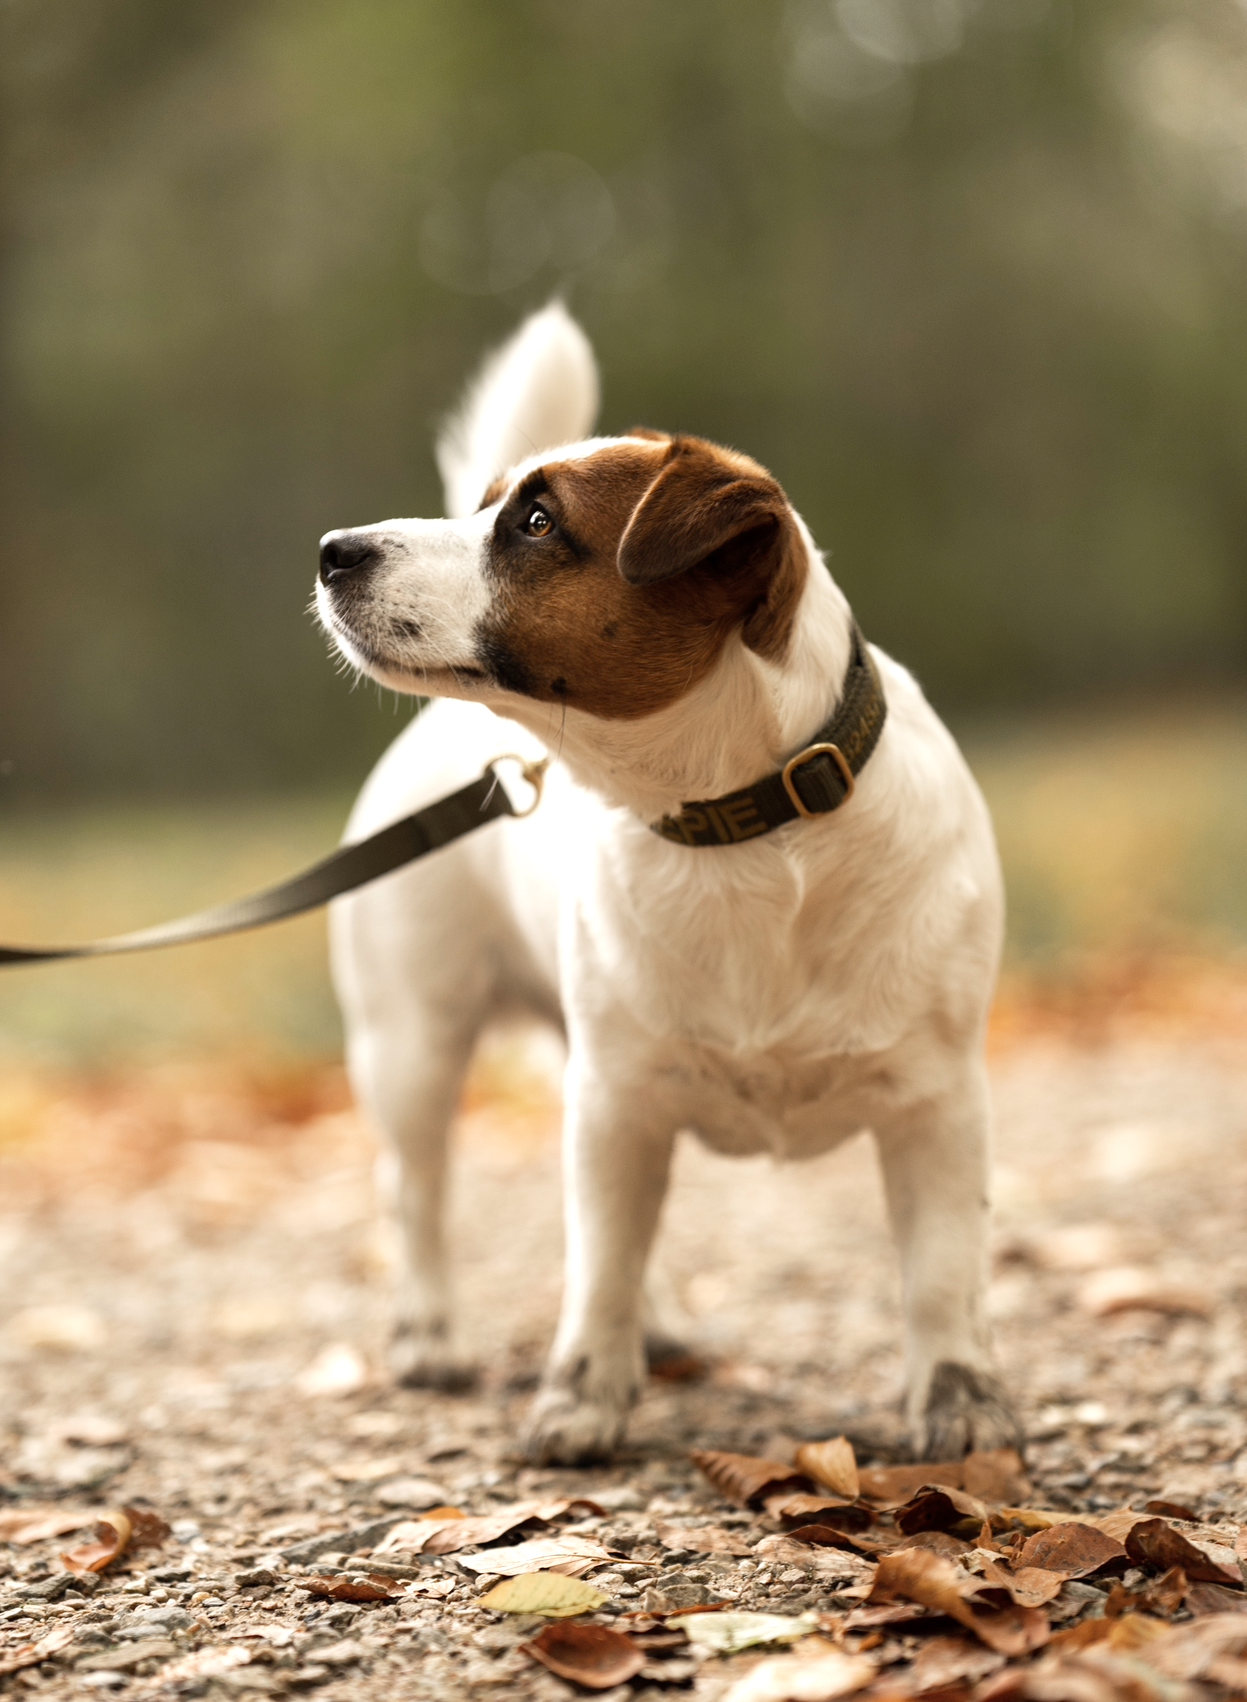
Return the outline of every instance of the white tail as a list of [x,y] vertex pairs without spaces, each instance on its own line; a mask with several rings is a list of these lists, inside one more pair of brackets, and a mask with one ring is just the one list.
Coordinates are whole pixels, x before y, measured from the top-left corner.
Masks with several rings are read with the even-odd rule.
[[437,461],[443,479],[447,517],[460,518],[473,513],[491,480],[531,454],[587,437],[596,421],[599,404],[599,382],[594,356],[586,334],[557,301],[527,318],[511,339],[485,361],[456,414],[446,424],[437,442]]

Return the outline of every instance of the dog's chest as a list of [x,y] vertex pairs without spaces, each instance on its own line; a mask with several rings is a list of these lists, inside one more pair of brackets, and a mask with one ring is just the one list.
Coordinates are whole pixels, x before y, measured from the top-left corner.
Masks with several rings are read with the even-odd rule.
[[827,1150],[870,1124],[892,1096],[896,1076],[881,1057],[800,1057],[784,1052],[733,1054],[704,1044],[687,1043],[669,1048],[653,1060],[656,1073],[677,1102],[680,1122],[714,1150],[734,1155],[770,1151],[781,1157],[803,1157]]

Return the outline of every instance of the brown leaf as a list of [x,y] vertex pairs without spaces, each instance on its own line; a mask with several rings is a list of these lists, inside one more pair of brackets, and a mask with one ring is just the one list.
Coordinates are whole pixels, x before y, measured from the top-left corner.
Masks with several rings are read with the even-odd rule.
[[1130,1530],[1145,1519],[1146,1515],[1127,1509],[1121,1509],[1095,1518],[1078,1516],[1073,1520],[1100,1531],[1123,1545]]
[[1049,1646],[1063,1654],[1069,1654],[1096,1645],[1104,1645],[1119,1653],[1127,1653],[1141,1649],[1167,1634],[1169,1629],[1162,1621],[1137,1613],[1128,1613],[1115,1618],[1106,1616],[1084,1621],[1054,1635]]
[[1066,1575],[1038,1567],[1024,1566],[1007,1575],[1012,1596],[1015,1603],[1022,1606],[1041,1606],[1056,1598],[1067,1579]]
[[724,1497],[744,1506],[758,1506],[767,1493],[774,1494],[784,1490],[794,1493],[811,1491],[812,1486],[807,1476],[784,1463],[757,1457],[709,1450],[693,1450],[689,1457]]
[[1040,1568],[1061,1574],[1068,1579],[1080,1579],[1106,1570],[1125,1571],[1128,1551],[1119,1542],[1090,1526],[1074,1521],[1052,1526],[1035,1534],[1025,1542],[1018,1557],[1019,1566]]
[[27,1545],[81,1529],[100,1520],[101,1509],[89,1510],[28,1505],[24,1508],[0,1513],[0,1542],[18,1545]]
[[896,1526],[907,1535],[926,1530],[948,1530],[968,1522],[976,1532],[987,1519],[987,1509],[982,1502],[960,1490],[946,1486],[926,1485],[919,1489],[911,1499],[894,1511]]
[[767,1496],[764,1503],[766,1511],[784,1522],[797,1524],[822,1523],[844,1530],[858,1530],[868,1528],[874,1521],[874,1514],[867,1504],[816,1495],[782,1493]]
[[969,1552],[974,1545],[947,1532],[936,1530],[919,1531],[896,1546],[923,1548],[952,1559],[956,1559]]
[[967,1494],[990,1503],[1025,1503],[1033,1490],[1026,1474],[1020,1454],[1013,1448],[996,1449],[970,1452],[962,1462],[963,1476],[960,1486]]
[[859,1471],[860,1495],[866,1499],[886,1505],[900,1505],[914,1495],[917,1490],[927,1485],[937,1485],[960,1488],[964,1478],[963,1461],[877,1468],[864,1468]]
[[1247,1595],[1240,1591],[1234,1591],[1217,1584],[1202,1583],[1189,1586],[1185,1599],[1185,1604],[1194,1617],[1202,1617],[1212,1614],[1232,1613],[1247,1614]]
[[798,1527],[785,1533],[782,1539],[767,1538],[762,1540],[768,1542],[777,1540],[809,1545],[831,1547],[851,1551],[857,1551],[857,1545],[848,1534],[833,1526],[821,1524],[812,1524]]
[[657,1540],[665,1547],[703,1553],[724,1553],[739,1556],[748,1556],[752,1551],[751,1546],[740,1533],[717,1527],[690,1528],[659,1522],[656,1527]]
[[1168,1619],[1183,1606],[1189,1590],[1188,1580],[1181,1567],[1174,1567],[1139,1591],[1127,1590],[1122,1584],[1114,1582],[1105,1605],[1105,1617],[1115,1618],[1132,1611],[1150,1613]]
[[970,1599],[981,1592],[984,1586],[945,1557],[912,1547],[882,1558],[867,1603],[885,1605],[900,1597],[919,1603],[957,1620],[994,1650],[1013,1657],[1039,1647],[1049,1636],[1048,1619],[1039,1608],[1014,1606],[988,1611],[976,1611]]
[[1148,1661],[1169,1677],[1190,1680],[1212,1677],[1219,1682],[1233,1682],[1229,1675],[1221,1678],[1221,1663],[1229,1659],[1237,1666],[1247,1666],[1243,1659],[1247,1652],[1247,1618],[1240,1614],[1223,1614],[1200,1618],[1187,1625],[1160,1628],[1165,1635],[1149,1650]]
[[943,1688],[961,1680],[976,1682],[988,1676],[1004,1664],[1005,1657],[968,1638],[948,1636],[932,1638],[921,1646],[912,1670],[913,1689],[916,1694]]
[[795,1464],[819,1485],[850,1502],[856,1501],[860,1493],[857,1463],[852,1445],[845,1437],[841,1436],[822,1442],[804,1444],[797,1450]]
[[624,1683],[639,1673],[645,1662],[645,1654],[629,1638],[604,1626],[564,1622],[548,1625],[532,1640],[519,1645],[521,1650],[559,1676],[591,1689],[606,1690]]
[[366,1577],[361,1576],[345,1578],[314,1575],[300,1578],[297,1585],[315,1596],[342,1602],[364,1602],[387,1601],[401,1594],[404,1586],[397,1580],[376,1574],[370,1574]]
[[1198,1522],[1198,1514],[1186,1506],[1162,1500],[1149,1500],[1144,1503],[1143,1512],[1150,1515],[1189,1522]]
[[1173,1567],[1181,1567],[1190,1581],[1242,1586],[1242,1576],[1236,1567],[1224,1565],[1213,1559],[1164,1520],[1154,1518],[1142,1520],[1133,1527],[1126,1539],[1126,1553],[1136,1565],[1146,1565],[1165,1571]]
[[156,1513],[148,1509],[127,1506],[122,1510],[130,1523],[131,1531],[128,1547],[132,1550],[141,1548],[162,1546],[172,1533],[169,1525]]
[[129,1544],[132,1528],[130,1521],[124,1512],[115,1512],[96,1524],[93,1531],[93,1541],[61,1554],[61,1559],[67,1570],[79,1575],[101,1571],[122,1554]]

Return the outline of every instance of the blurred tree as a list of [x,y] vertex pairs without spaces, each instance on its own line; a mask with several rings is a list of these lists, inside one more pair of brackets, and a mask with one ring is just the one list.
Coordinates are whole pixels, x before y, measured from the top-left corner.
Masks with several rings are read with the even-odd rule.
[[185,3],[10,0],[6,10],[2,422],[6,485],[0,608],[0,755],[20,764],[7,791],[244,788],[357,774],[395,725],[370,690],[351,697],[303,615],[320,531],[439,505],[428,442],[468,369],[522,312],[562,288],[594,337],[604,366],[607,428],[644,420],[735,441],[774,468],[807,516],[872,635],[913,665],[943,706],[974,709],[1229,678],[1247,652],[1242,529],[1247,422],[1237,371],[1247,329],[1242,283],[1247,207],[1247,20],[1232,0],[1110,0],[1092,11],[1063,0],[632,0],[516,0]]

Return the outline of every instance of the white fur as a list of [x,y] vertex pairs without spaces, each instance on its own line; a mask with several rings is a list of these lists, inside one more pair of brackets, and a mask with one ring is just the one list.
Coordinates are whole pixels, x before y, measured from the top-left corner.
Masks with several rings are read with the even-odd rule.
[[[988,812],[952,740],[905,669],[876,650],[890,711],[883,736],[847,806],[734,847],[693,849],[663,841],[647,824],[687,799],[715,796],[772,772],[828,719],[848,660],[850,611],[803,527],[809,568],[787,660],[776,666],[732,640],[712,673],[668,708],[638,719],[609,720],[511,695],[470,672],[472,626],[490,592],[482,563],[491,511],[468,519],[392,522],[370,529],[386,546],[373,597],[378,617],[407,610],[423,631],[368,661],[321,587],[321,613],[343,652],[397,688],[475,700],[435,702],[388,750],[365,787],[348,828],[355,839],[469,779],[500,751],[559,752],[542,806],[530,819],[501,822],[333,907],[334,970],[347,1022],[349,1065],[360,1100],[393,1141],[407,1257],[394,1366],[413,1381],[452,1376],[457,1364],[440,1227],[446,1132],[476,1035],[493,1014],[516,1005],[565,1023],[570,1047],[566,1087],[567,1282],[560,1328],[526,1441],[535,1459],[581,1459],[615,1444],[642,1374],[643,1307],[643,1277],[676,1131],[688,1127],[721,1152],[813,1156],[870,1127],[878,1144],[904,1269],[910,1422],[920,1445],[993,1445],[1008,1438],[999,1405],[984,1396],[927,1408],[935,1367],[951,1363],[987,1380],[991,1363],[982,1306],[988,1118],[981,1040],[999,953],[1003,897]],[[479,379],[442,455],[450,514],[464,515],[519,444],[524,463],[589,425],[597,386],[587,342],[560,307],[531,318]]]
[[517,334],[485,363],[456,414],[446,423],[437,445],[437,461],[444,483],[447,515],[457,519],[472,514],[490,482],[532,452],[585,438],[597,417],[600,387],[592,349],[584,333],[559,302],[554,302],[525,321]]

